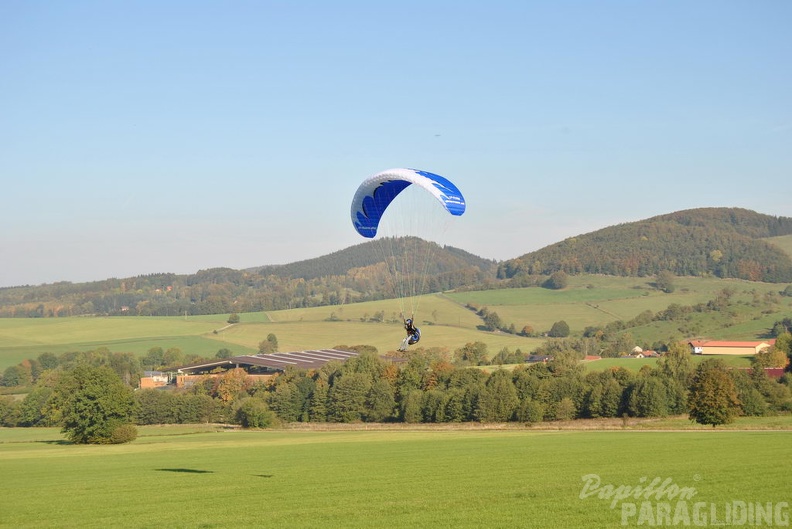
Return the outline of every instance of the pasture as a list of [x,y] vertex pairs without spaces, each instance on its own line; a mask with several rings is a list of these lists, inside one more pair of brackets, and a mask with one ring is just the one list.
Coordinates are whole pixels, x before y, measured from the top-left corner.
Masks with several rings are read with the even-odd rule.
[[[423,332],[421,344],[426,348],[439,347],[452,351],[470,342],[480,341],[487,344],[491,356],[504,348],[532,352],[545,341],[541,338],[528,338],[500,332],[487,332],[481,329],[483,322],[466,304],[487,307],[498,314],[503,322],[515,325],[517,331],[530,324],[538,332],[548,331],[555,321],[565,320],[574,333],[579,333],[587,326],[601,326],[617,320],[630,320],[647,309],[658,313],[674,303],[685,306],[709,301],[728,286],[738,301],[728,314],[697,314],[694,320],[681,327],[679,322],[654,322],[631,330],[636,340],[647,343],[704,334],[723,339],[758,339],[777,321],[792,312],[792,298],[776,296],[778,300],[773,311],[754,305],[754,301],[782,289],[779,285],[707,278],[676,278],[676,292],[667,295],[653,288],[651,278],[625,278],[605,276],[570,276],[568,288],[559,291],[537,288],[527,288],[445,293],[422,296],[416,318]],[[339,345],[373,345],[382,353],[395,350],[403,336],[396,300],[383,300],[374,302],[240,314],[240,323],[228,327],[228,315],[155,317],[91,317],[24,319],[0,319],[0,370],[46,352],[83,351],[105,347],[114,352],[131,352],[143,356],[151,347],[179,348],[186,354],[209,356],[224,348],[236,354],[257,353],[259,343],[271,333],[276,334],[281,351],[327,348]],[[373,321],[376,314],[385,315],[382,322]]]
[[[394,301],[379,301],[351,305],[240,314],[240,323],[232,326],[227,325],[228,314],[205,316],[91,318],[87,317],[40,319],[0,319],[0,370],[46,352],[80,351],[106,347],[114,352],[132,352],[141,356],[152,347],[179,347],[183,352],[212,356],[221,348],[226,348],[237,354],[250,354],[258,351],[258,344],[271,333],[277,335],[280,351],[329,348],[338,345],[373,345],[382,353],[396,349],[404,334],[401,324],[393,322],[399,315],[393,312]],[[470,342],[484,341],[493,355],[504,347],[529,351],[544,341],[501,333],[488,333],[475,328],[482,322],[473,312],[441,296],[423,297],[421,311],[425,317],[420,320],[423,332],[422,346],[428,347],[445,347],[452,351]],[[370,322],[376,312],[385,312],[385,322]]]
[[786,236],[781,236],[766,238],[765,240],[770,243],[776,245],[789,255],[792,256],[792,235],[784,235]]
[[[569,286],[562,290],[550,290],[542,288],[526,288],[447,293],[447,297],[463,305],[470,303],[480,306],[485,306],[498,313],[502,320],[515,323],[519,330],[525,324],[531,324],[536,330],[548,330],[555,321],[565,320],[574,332],[581,332],[585,327],[603,325],[618,320],[629,320],[646,310],[657,312],[664,310],[671,304],[687,306],[707,302],[715,298],[719,292],[726,288],[733,289],[735,297],[753,298],[755,292],[760,296],[766,293],[783,290],[783,285],[708,278],[680,277],[675,279],[675,292],[668,294],[653,288],[653,278],[639,278],[587,275],[569,276]],[[772,315],[770,317],[754,321],[740,330],[747,339],[768,324],[772,325]],[[792,305],[790,301],[783,300],[780,309],[788,311]]]
[[596,474],[604,485],[637,486],[642,478],[669,480],[677,486],[696,489],[694,501],[721,506],[734,501],[778,504],[788,500],[788,467],[780,463],[787,452],[792,432],[699,430],[683,432],[641,431],[542,431],[525,428],[506,429],[398,428],[370,431],[318,430],[228,431],[209,426],[141,427],[139,439],[127,445],[85,446],[67,444],[56,429],[0,429],[0,526],[19,528],[59,527],[64,528],[161,527],[187,528],[332,527],[523,527],[527,528],[622,527],[622,505],[592,495],[581,499],[585,475]]

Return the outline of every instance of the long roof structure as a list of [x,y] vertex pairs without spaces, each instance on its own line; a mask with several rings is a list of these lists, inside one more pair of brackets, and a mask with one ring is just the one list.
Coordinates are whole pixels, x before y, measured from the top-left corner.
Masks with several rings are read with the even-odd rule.
[[344,362],[350,358],[358,356],[357,352],[334,349],[322,349],[320,350],[313,350],[237,356],[213,361],[196,363],[183,366],[173,369],[180,374],[186,374],[202,372],[207,372],[219,367],[229,368],[251,366],[268,369],[274,371],[281,371],[290,366],[300,369],[317,369],[329,362],[335,360]]

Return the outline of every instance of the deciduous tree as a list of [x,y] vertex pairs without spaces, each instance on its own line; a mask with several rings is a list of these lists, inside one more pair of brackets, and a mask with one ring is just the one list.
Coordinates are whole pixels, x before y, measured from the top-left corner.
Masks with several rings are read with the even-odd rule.
[[700,424],[716,426],[733,422],[739,409],[739,403],[735,384],[722,360],[718,359],[707,359],[699,365],[694,374],[689,397],[689,418]]
[[554,323],[548,333],[548,336],[553,337],[557,337],[561,338],[568,337],[570,333],[570,329],[568,324],[562,320]]
[[242,400],[236,414],[237,421],[245,428],[266,428],[272,425],[276,420],[275,414],[271,411],[262,399],[254,397],[250,397]]
[[106,444],[114,441],[113,435],[116,428],[130,424],[134,401],[132,389],[123,383],[115,372],[107,366],[97,367],[82,365],[75,368],[60,379],[56,392],[63,411],[63,431],[71,441],[77,443]]
[[675,276],[672,272],[667,270],[663,270],[656,275],[656,279],[655,284],[658,290],[667,293],[672,293],[675,291],[675,287],[674,282]]

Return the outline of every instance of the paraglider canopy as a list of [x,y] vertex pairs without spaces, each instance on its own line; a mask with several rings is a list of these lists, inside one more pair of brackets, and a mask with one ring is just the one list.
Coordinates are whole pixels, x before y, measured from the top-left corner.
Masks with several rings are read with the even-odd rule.
[[[466,202],[456,185],[444,177],[427,171],[405,168],[396,168],[374,174],[363,181],[354,195],[351,206],[351,221],[357,233],[366,238],[374,240],[372,245],[381,253],[381,262],[366,273],[372,278],[383,280],[383,293],[398,300],[407,333],[400,350],[418,342],[421,336],[415,318],[421,296],[435,287],[430,280],[437,271],[434,255],[438,251],[447,227],[465,212]],[[403,318],[405,314],[411,315],[407,321]]]
[[425,171],[403,168],[397,168],[378,173],[365,180],[358,189],[353,199],[351,209],[351,216],[352,222],[357,232],[364,237],[371,238],[376,236],[380,221],[384,213],[393,200],[406,188],[411,185],[415,185],[424,189],[436,198],[450,215],[459,216],[465,212],[465,200],[458,188],[451,182],[442,176]]

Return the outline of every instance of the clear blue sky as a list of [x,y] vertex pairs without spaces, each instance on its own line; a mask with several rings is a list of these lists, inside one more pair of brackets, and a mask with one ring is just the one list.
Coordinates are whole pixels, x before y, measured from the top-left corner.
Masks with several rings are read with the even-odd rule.
[[469,210],[443,241],[487,258],[505,260],[594,229],[688,208],[710,206],[742,207],[773,215],[792,217],[792,1],[594,1],[389,2],[43,1],[6,0],[0,10],[0,286],[93,280],[160,272],[189,273],[216,266],[241,268],[313,258],[362,242],[349,221],[349,203],[359,183],[368,175],[397,166],[433,171],[455,181],[466,196]]

